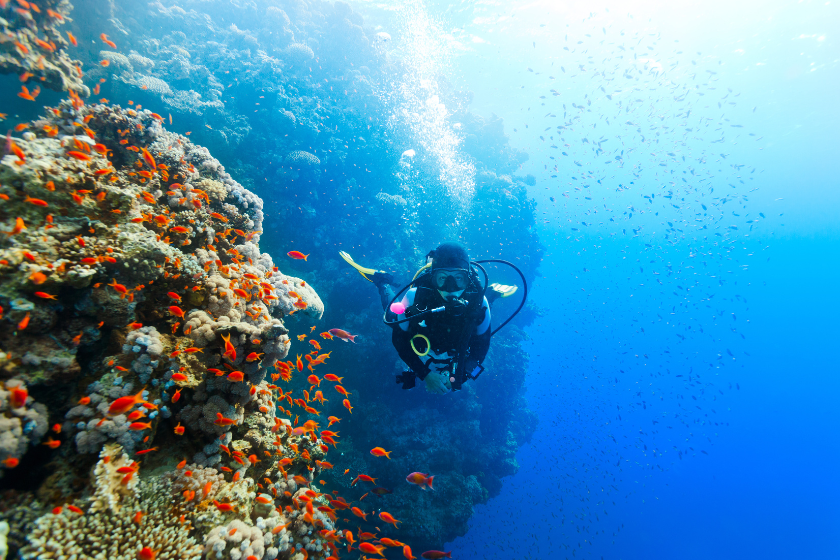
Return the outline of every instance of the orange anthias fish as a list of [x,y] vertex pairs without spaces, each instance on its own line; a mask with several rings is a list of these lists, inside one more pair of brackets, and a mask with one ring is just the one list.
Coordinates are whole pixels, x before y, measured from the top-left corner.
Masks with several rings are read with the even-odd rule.
[[323,332],[318,334],[323,338],[327,340],[331,340],[333,337],[333,335],[329,332]]
[[145,149],[147,148],[142,148],[142,154],[143,158],[148,165],[154,170],[157,168],[155,161],[151,154]]
[[432,485],[434,476],[427,476],[426,474],[418,472],[413,472],[406,477],[407,481],[420,487],[425,490],[427,488],[434,490]]
[[242,382],[244,379],[244,373],[241,371],[232,371],[227,377],[228,380],[234,382]]
[[235,419],[229,419],[224,417],[221,412],[217,413],[217,419],[213,423],[220,426],[225,426],[237,424]]
[[386,548],[383,546],[376,546],[367,542],[363,542],[359,544],[358,549],[363,552],[367,554],[376,554],[384,558],[382,551]]
[[380,519],[390,524],[393,524],[396,528],[398,525],[398,523],[402,523],[400,521],[395,519],[390,513],[382,511],[379,515]]
[[105,33],[100,34],[100,39],[107,45],[113,49],[116,49],[117,47],[115,43],[109,39]]
[[386,451],[381,447],[375,447],[369,452],[373,455],[377,457],[383,457],[383,456],[389,459],[390,461],[390,451]]
[[328,331],[328,332],[335,337],[339,338],[345,342],[349,341],[355,343],[355,338],[359,335],[352,335],[346,331],[341,329],[335,328]]
[[179,317],[183,319],[184,317],[184,312],[180,307],[176,306],[171,306],[167,309],[169,309],[170,314]]
[[298,260],[304,260],[306,261],[309,255],[305,255],[302,253],[298,251],[291,251],[286,254],[293,259]]
[[230,334],[226,335],[228,336],[223,335],[221,336],[225,344],[225,351],[222,357],[228,357],[230,361],[236,361],[236,349],[230,341]]
[[160,550],[153,550],[149,547],[143,547],[137,554],[137,560],[155,560],[156,555]]
[[140,404],[146,402],[143,398],[143,394],[146,389],[145,387],[135,395],[120,397],[111,404],[107,413],[112,416],[122,414],[128,411],[136,404]]

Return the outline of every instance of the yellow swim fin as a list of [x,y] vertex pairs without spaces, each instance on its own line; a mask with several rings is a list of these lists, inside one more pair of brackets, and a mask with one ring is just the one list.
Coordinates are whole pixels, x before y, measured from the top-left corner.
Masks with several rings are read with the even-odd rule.
[[373,276],[377,271],[368,267],[364,267],[358,264],[353,260],[349,254],[343,251],[340,251],[339,254],[345,261],[353,267],[367,280],[372,282],[371,278],[367,277],[369,275]]
[[514,285],[512,286],[503,285],[496,283],[489,285],[489,289],[495,293],[496,297],[505,298],[510,296],[514,294],[518,289],[518,287]]

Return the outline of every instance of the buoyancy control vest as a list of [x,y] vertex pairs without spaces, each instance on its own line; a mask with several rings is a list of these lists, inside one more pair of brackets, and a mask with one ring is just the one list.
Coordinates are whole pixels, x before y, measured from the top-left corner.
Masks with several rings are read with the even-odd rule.
[[[484,319],[486,310],[483,306],[483,292],[471,284],[456,301],[445,301],[436,290],[429,286],[428,278],[421,278],[417,281],[413,305],[406,312],[406,316],[410,318],[408,332],[413,335],[421,334],[428,338],[433,352],[437,354],[448,353],[453,357],[462,351],[477,327]],[[439,313],[422,313],[425,311],[445,305],[445,310]],[[415,318],[411,317],[418,314],[423,314]]]

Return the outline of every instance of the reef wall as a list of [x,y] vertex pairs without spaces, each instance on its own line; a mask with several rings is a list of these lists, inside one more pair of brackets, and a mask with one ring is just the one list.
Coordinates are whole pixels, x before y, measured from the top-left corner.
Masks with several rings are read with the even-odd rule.
[[[19,433],[9,444],[29,472],[10,486],[35,488],[42,512],[74,499],[83,509],[95,488],[86,475],[104,446],[120,445],[108,457],[159,447],[145,457],[139,485],[120,500],[160,512],[148,497],[165,487],[177,504],[167,506],[191,524],[184,536],[184,551],[200,545],[226,555],[236,520],[264,533],[306,514],[307,493],[293,479],[303,475],[309,488],[338,489],[347,500],[368,513],[368,521],[349,515],[366,532],[381,524],[368,510],[385,510],[404,523],[386,533],[424,551],[464,533],[473,507],[499,491],[503,477],[516,472],[515,452],[531,435],[535,424],[522,395],[528,357],[522,350],[523,328],[537,313],[532,305],[494,339],[483,376],[460,393],[442,398],[400,388],[393,379],[403,368],[392,348],[375,289],[338,258],[338,250],[408,281],[433,246],[453,238],[465,242],[474,258],[507,258],[533,279],[541,257],[528,190],[533,178],[514,175],[527,155],[510,148],[500,120],[472,115],[463,102],[452,118],[476,167],[475,196],[468,207],[447,199],[435,158],[416,146],[409,131],[388,118],[396,109],[383,89],[405,69],[387,37],[344,3],[315,0],[257,1],[104,2],[83,0],[63,4],[67,30],[83,40],[72,54],[80,59],[87,89],[72,86],[73,98],[14,138],[25,159],[5,156],[0,177],[9,198],[1,208],[6,231],[14,231],[19,216],[27,229],[3,237],[0,348],[8,355],[1,377],[28,390],[25,407],[0,408]],[[318,416],[279,397],[316,390],[299,374],[279,389],[269,388],[267,366],[278,364],[272,376],[289,375],[298,368],[287,354],[305,356],[316,346],[288,332],[289,314],[361,335],[353,345],[317,338],[342,350],[329,359],[328,371],[343,378],[354,413],[343,405],[344,396],[325,386]],[[74,521],[67,511],[37,521],[10,495],[4,517],[12,521],[11,542],[21,545],[24,532],[39,535],[31,547],[49,547],[50,533]],[[220,483],[241,515],[221,518],[203,484],[179,484],[163,475],[186,457],[192,470]],[[299,413],[301,423],[333,416],[341,429],[332,469],[322,469],[323,450],[312,425],[302,434],[283,435]],[[107,414],[113,400],[134,395],[146,385],[152,428],[133,431],[128,416]],[[281,520],[255,514],[257,493],[273,498],[271,487],[278,491]],[[413,470],[435,475],[435,492],[424,492],[404,479]],[[268,451],[294,463],[270,467],[246,458]],[[309,254],[307,260],[284,260],[281,274],[267,254],[282,255],[293,249]],[[60,424],[61,433],[44,436],[63,442],[55,452],[40,444],[48,425]],[[519,303],[505,300],[494,303],[493,316],[503,320]],[[491,280],[513,284],[519,277],[491,268]],[[18,101],[20,113],[34,119],[37,103]],[[320,530],[333,530],[332,519],[315,508]],[[391,461],[369,454],[375,445],[391,450]],[[468,100],[469,94],[442,84],[448,97]],[[242,372],[243,382],[231,381],[227,364]],[[224,358],[228,334],[237,360]],[[359,472],[372,476],[377,483],[353,482]],[[333,533],[313,546],[326,550]],[[271,485],[260,489],[264,468]],[[325,508],[342,509],[318,495]]]

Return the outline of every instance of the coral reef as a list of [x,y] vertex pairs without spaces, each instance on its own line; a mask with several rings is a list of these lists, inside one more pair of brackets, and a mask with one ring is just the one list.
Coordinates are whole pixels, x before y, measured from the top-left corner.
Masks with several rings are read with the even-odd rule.
[[8,552],[8,547],[7,536],[9,532],[9,524],[5,521],[0,521],[0,560],[5,560]]
[[[346,507],[320,489],[340,489],[351,501],[372,489],[365,482],[351,483],[355,473],[370,473],[379,489],[361,503],[388,511],[405,523],[388,532],[419,547],[434,548],[464,532],[473,507],[499,491],[502,478],[516,471],[515,453],[534,429],[522,392],[528,356],[519,348],[530,313],[494,338],[485,375],[456,396],[457,406],[418,391],[402,392],[392,379],[403,368],[392,350],[376,293],[335,255],[340,247],[367,264],[409,279],[428,250],[445,238],[462,238],[474,256],[510,258],[532,279],[543,254],[534,231],[533,178],[514,175],[526,156],[509,147],[500,119],[476,117],[466,110],[469,94],[444,86],[442,95],[477,170],[473,203],[464,207],[448,198],[435,160],[387,117],[396,110],[382,93],[404,68],[388,52],[391,35],[367,24],[347,3],[316,0],[246,1],[188,0],[177,4],[76,1],[75,35],[108,33],[120,46],[110,51],[89,35],[79,54],[95,94],[134,108],[82,104],[83,89],[11,139],[17,149],[0,160],[0,193],[9,197],[0,208],[0,279],[0,379],[21,381],[48,405],[59,449],[37,448],[64,460],[59,472],[37,493],[48,508],[65,507],[59,515],[36,510],[39,529],[16,509],[8,518],[13,535],[34,534],[28,553],[63,544],[79,551],[137,557],[132,508],[145,506],[153,488],[170,499],[166,530],[186,539],[183,554],[232,559],[297,557],[330,552],[345,534],[335,518]],[[311,385],[306,368],[324,355],[294,328],[317,319],[362,335],[322,366],[347,379],[353,415],[332,387]],[[92,506],[99,454],[117,444],[123,451],[110,453],[124,469],[143,462],[112,521]],[[118,549],[90,548],[92,541],[64,543],[52,531],[77,531],[85,523],[127,534]],[[435,474],[436,494],[423,492],[403,480],[416,469]],[[328,414],[340,421],[342,437],[336,445],[323,439]],[[46,438],[32,433],[16,438],[16,458]],[[307,261],[272,261],[292,248],[310,255]],[[373,445],[392,450],[392,463],[371,457]],[[512,304],[501,301],[493,317],[504,319]],[[334,466],[327,462],[327,445],[339,447]],[[138,400],[124,410],[110,410],[117,400]],[[72,514],[64,504],[75,503],[85,514]]]
[[32,397],[28,395],[27,388],[21,380],[13,379],[0,386],[0,477],[3,476],[4,467],[8,468],[20,459],[26,452],[30,446],[38,443],[48,430],[48,412],[46,406],[40,403],[36,403]]
[[33,98],[37,97],[41,85],[48,88],[60,91],[72,90],[83,96],[89,95],[89,89],[82,81],[81,62],[71,59],[67,51],[70,46],[70,41],[59,28],[65,23],[72,6],[68,0],[43,0],[38,3],[37,10],[25,2],[14,8],[4,9],[0,18],[0,25],[3,29],[4,40],[0,42],[0,73],[13,73],[28,76],[21,81],[33,80],[36,85],[34,89],[25,88]]
[[189,523],[180,517],[182,508],[173,498],[170,485],[162,477],[140,482],[138,477],[133,477],[131,490],[118,481],[127,475],[117,473],[117,468],[105,459],[117,455],[124,468],[130,461],[118,446],[106,446],[103,450],[102,459],[97,463],[94,480],[95,492],[87,511],[78,506],[59,508],[39,518],[28,538],[28,544],[21,549],[21,558],[26,559],[53,557],[103,557],[134,560],[145,546],[154,552],[158,559],[197,559],[201,557],[201,548],[189,534]]
[[[6,238],[0,241],[3,287],[0,300],[8,316],[0,328],[3,371],[16,376],[0,388],[0,437],[5,469],[14,469],[30,444],[39,443],[48,430],[47,409],[28,394],[26,383],[39,385],[94,375],[82,398],[64,411],[65,423],[55,425],[55,446],[101,457],[90,473],[92,485],[77,501],[38,518],[21,553],[25,559],[59,554],[134,558],[143,546],[157,552],[159,558],[200,558],[202,548],[191,534],[221,536],[227,524],[247,525],[226,554],[233,558],[245,551],[270,559],[293,547],[279,510],[264,506],[279,497],[297,514],[295,492],[317,494],[308,487],[321,468],[309,465],[325,456],[326,445],[316,437],[314,422],[295,429],[277,414],[275,386],[265,381],[270,367],[288,371],[289,333],[283,322],[296,313],[318,319],[324,310],[317,293],[305,281],[283,274],[257,246],[263,217],[261,200],[232,180],[206,150],[164,130],[157,115],[101,105],[87,106],[76,96],[14,141],[15,150],[0,162],[0,178],[7,201],[0,211]],[[180,436],[189,431],[199,464],[142,477],[137,460],[159,449],[150,445],[164,424]],[[319,512],[292,517],[302,535],[316,529],[332,531],[332,521]],[[257,503],[256,479],[278,478]],[[285,467],[264,460],[274,454],[289,458]],[[85,469],[84,455],[77,455],[70,469]],[[49,359],[58,353],[66,359],[62,369]],[[233,474],[229,481],[209,464]],[[15,356],[41,356],[40,361]]]

